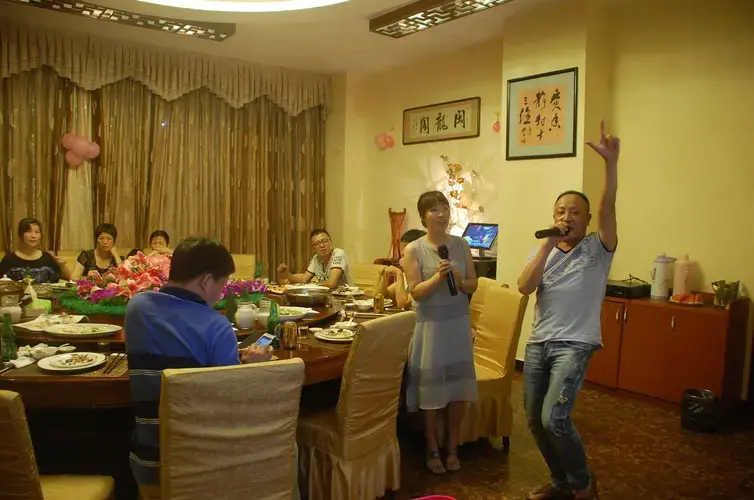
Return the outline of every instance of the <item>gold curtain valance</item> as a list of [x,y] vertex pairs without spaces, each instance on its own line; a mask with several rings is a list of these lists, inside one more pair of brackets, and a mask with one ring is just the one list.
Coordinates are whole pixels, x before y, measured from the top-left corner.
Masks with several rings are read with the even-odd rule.
[[292,116],[319,105],[329,111],[331,96],[331,80],[329,76],[259,65],[135,44],[104,38],[31,28],[0,18],[0,79],[43,66],[51,66],[59,76],[66,77],[85,90],[97,90],[106,85],[128,78],[141,82],[153,92],[167,101],[171,101],[200,88],[206,88],[234,108],[240,108],[265,95]]

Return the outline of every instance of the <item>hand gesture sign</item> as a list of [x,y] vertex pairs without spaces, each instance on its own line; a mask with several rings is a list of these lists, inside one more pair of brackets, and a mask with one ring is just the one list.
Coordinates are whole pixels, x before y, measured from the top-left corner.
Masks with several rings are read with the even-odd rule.
[[620,151],[620,139],[614,135],[605,135],[605,125],[603,119],[600,124],[600,131],[601,135],[600,142],[596,144],[590,140],[585,143],[588,145],[604,159],[606,163],[615,165],[617,163]]

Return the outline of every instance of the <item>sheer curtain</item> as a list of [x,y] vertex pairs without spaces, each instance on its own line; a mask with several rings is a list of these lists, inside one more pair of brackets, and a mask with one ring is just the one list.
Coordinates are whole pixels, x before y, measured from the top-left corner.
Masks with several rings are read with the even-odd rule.
[[49,249],[56,250],[60,247],[63,210],[67,181],[67,172],[64,160],[65,151],[60,144],[61,137],[68,130],[70,114],[70,97],[74,87],[69,81],[59,77],[49,68],[45,67],[0,80],[0,195],[2,203],[0,210],[2,233],[0,240],[6,252],[13,247],[18,222],[25,217],[35,217],[43,223],[44,245]]

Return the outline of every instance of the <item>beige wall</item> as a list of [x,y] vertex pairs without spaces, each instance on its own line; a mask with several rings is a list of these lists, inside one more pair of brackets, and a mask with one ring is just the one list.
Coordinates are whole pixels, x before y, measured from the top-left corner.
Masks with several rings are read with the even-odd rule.
[[[747,291],[754,286],[754,266],[748,260],[754,253],[754,238],[749,230],[750,195],[754,187],[751,147],[754,101],[748,93],[754,79],[754,3],[747,0],[685,0],[681,9],[675,1],[640,0],[608,3],[595,0],[569,0],[523,12],[507,21],[501,31],[502,40],[376,75],[355,78],[345,86],[346,99],[352,106],[340,120],[348,142],[340,143],[346,162],[328,157],[328,176],[345,171],[339,179],[328,178],[328,199],[341,197],[350,203],[337,212],[328,204],[328,224],[343,230],[343,245],[365,262],[388,253],[387,207],[410,209],[410,227],[419,224],[413,207],[418,193],[433,186],[432,161],[439,153],[480,170],[492,189],[484,203],[489,209],[483,218],[500,224],[498,279],[513,284],[535,244],[531,232],[549,222],[553,198],[564,189],[585,189],[597,206],[602,179],[601,163],[582,146],[584,138],[595,138],[600,117],[624,140],[619,177],[618,214],[620,241],[611,276],[623,279],[630,273],[648,279],[652,262],[659,251],[676,256],[686,252],[699,263],[693,286],[707,291],[713,279],[740,279]],[[504,115],[507,79],[574,66],[580,67],[578,153],[575,158],[506,162],[504,158],[504,126],[499,135],[490,130],[497,111]],[[405,147],[397,144],[394,150],[379,152],[372,143],[374,134],[394,128],[400,144],[400,121],[403,108],[477,95],[483,96],[482,135],[477,139]],[[530,332],[529,314],[518,354]]]
[[[390,243],[390,228],[387,210],[408,210],[407,228],[422,227],[416,212],[416,200],[422,192],[436,188],[443,179],[444,165],[439,155],[446,155],[451,161],[459,163],[467,170],[476,169],[482,176],[477,199],[486,209],[486,214],[479,214],[480,220],[494,220],[500,210],[496,191],[501,159],[500,134],[493,131],[492,126],[501,110],[502,40],[494,40],[465,50],[419,63],[371,75],[349,75],[338,78],[335,85],[336,105],[328,120],[327,179],[327,224],[342,238],[352,260],[366,263],[388,255]],[[482,99],[480,138],[402,146],[401,139],[403,109],[476,96]],[[380,151],[374,143],[375,135],[392,130],[396,141],[394,149]]]

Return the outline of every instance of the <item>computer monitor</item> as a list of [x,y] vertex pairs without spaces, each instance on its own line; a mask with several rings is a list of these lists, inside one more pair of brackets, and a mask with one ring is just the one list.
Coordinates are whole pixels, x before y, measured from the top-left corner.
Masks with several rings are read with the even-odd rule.
[[462,236],[466,239],[469,244],[470,248],[482,251],[490,250],[494,244],[498,234],[498,224],[478,223],[469,223],[466,227]]

